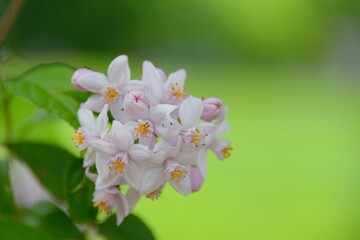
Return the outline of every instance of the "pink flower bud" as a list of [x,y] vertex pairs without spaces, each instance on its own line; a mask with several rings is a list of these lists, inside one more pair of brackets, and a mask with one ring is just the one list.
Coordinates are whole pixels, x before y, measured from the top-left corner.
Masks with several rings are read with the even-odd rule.
[[132,91],[125,96],[124,103],[124,110],[126,115],[131,119],[136,120],[143,119],[147,119],[149,116],[149,101],[144,92],[138,91]]
[[199,168],[192,166],[191,167],[191,171],[190,175],[191,183],[191,188],[192,192],[196,192],[199,191],[203,184],[205,179],[201,172],[200,172]]
[[86,92],[87,90],[81,86],[78,82],[78,79],[83,76],[87,74],[92,72],[92,71],[86,68],[81,68],[77,70],[76,70],[72,76],[71,81],[71,82],[75,88],[79,90],[80,91]]
[[220,99],[214,98],[207,98],[202,101],[203,105],[203,112],[200,118],[206,121],[210,121],[215,119],[218,118],[221,112],[222,108],[222,102]]

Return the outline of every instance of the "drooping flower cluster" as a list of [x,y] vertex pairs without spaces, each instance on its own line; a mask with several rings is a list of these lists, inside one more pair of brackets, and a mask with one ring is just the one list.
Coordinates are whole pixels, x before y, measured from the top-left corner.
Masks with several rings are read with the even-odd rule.
[[[143,195],[154,200],[159,198],[165,184],[169,183],[175,190],[184,195],[197,191],[202,187],[206,174],[206,155],[208,150],[213,151],[220,160],[229,157],[232,149],[229,140],[221,140],[220,137],[229,131],[229,125],[225,118],[228,110],[218,98],[199,99],[188,94],[184,87],[186,76],[185,70],[181,69],[166,77],[165,73],[148,61],[143,62],[142,80],[130,80],[130,72],[127,56],[121,55],[113,60],[109,66],[107,75],[87,69],[78,69],[72,76],[72,84],[80,91],[93,93],[78,111],[78,116],[81,127],[77,129],[73,140],[80,151],[86,150],[83,166],[89,179],[95,182],[94,205],[101,212],[109,214],[116,208],[118,225],[129,214],[139,199]],[[120,189],[125,185],[129,186],[126,194]],[[109,110],[114,121],[109,124]]]

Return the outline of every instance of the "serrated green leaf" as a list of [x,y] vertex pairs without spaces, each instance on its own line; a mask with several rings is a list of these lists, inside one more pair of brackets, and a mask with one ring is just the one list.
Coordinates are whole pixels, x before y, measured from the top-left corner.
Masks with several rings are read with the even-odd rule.
[[65,198],[64,180],[65,174],[68,164],[73,161],[82,161],[68,152],[58,147],[52,145],[37,143],[22,142],[22,143],[9,144],[7,145],[11,152],[17,156],[21,160],[25,161],[30,167],[43,185],[52,193],[58,198],[64,200]]
[[36,205],[25,213],[23,219],[24,222],[41,230],[51,236],[57,239],[79,239],[83,236],[68,216],[53,204],[49,202],[41,202]]
[[69,163],[66,171],[65,182],[66,195],[66,199],[69,205],[69,211],[72,218],[73,219],[78,222],[94,222],[96,219],[97,210],[93,207],[92,200],[94,189],[94,184],[87,179],[85,175],[85,171],[82,166],[82,161],[73,161]]
[[116,225],[116,217],[117,216],[113,215],[107,219],[105,223],[99,225],[99,233],[104,236],[109,240],[121,239],[124,240],[153,240],[155,239],[151,231],[145,224],[141,219],[132,214],[127,216],[121,225],[119,226]]
[[5,82],[5,86],[10,92],[40,108],[45,109],[51,116],[58,117],[66,121],[76,128],[79,126],[77,119],[77,112],[80,106],[79,95],[69,94],[73,92],[74,88],[71,84],[71,77],[75,69],[74,68],[64,64],[56,63],[58,64],[48,64],[40,65],[31,69],[15,79],[9,80]]
[[33,228],[19,222],[9,219],[0,219],[0,239],[3,240],[19,240],[23,239],[30,240],[54,240],[57,238],[52,238],[47,234],[38,229]]

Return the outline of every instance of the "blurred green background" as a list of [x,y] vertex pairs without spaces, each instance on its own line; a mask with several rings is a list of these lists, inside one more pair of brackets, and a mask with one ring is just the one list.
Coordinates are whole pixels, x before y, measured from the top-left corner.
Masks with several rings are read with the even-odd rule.
[[[230,110],[228,118],[232,128],[226,137],[232,140],[234,149],[232,157],[220,163],[212,153],[208,154],[208,175],[201,192],[184,197],[167,187],[158,202],[143,198],[134,211],[150,226],[159,240],[196,239],[290,240],[360,240],[360,2],[356,0],[206,0],[172,0],[129,0],[115,1],[64,0],[60,1],[28,0],[9,35],[5,52],[17,54],[7,69],[9,76],[15,76],[23,70],[39,63],[66,62],[77,67],[87,66],[105,73],[111,59],[121,54],[128,54],[134,78],[141,78],[141,61],[150,60],[168,73],[184,67],[188,74],[186,85],[188,92],[198,97],[220,97]],[[14,125],[13,139],[25,139],[57,144],[77,154],[72,141],[73,130],[67,123],[50,119],[34,122],[31,116],[37,109],[17,99],[12,102]],[[4,123],[0,117],[0,138],[4,138]],[[1,14],[5,10],[8,0],[2,0],[0,4]]]

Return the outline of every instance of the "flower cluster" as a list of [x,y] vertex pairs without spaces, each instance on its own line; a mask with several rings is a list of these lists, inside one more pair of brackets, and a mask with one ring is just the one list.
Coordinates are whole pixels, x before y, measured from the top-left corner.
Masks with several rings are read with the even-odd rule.
[[[186,76],[185,70],[181,69],[166,77],[165,73],[148,61],[143,62],[142,80],[130,80],[130,72],[127,56],[121,55],[113,60],[109,66],[107,75],[87,69],[78,69],[72,76],[72,84],[80,91],[94,93],[81,106],[78,112],[78,117],[81,127],[77,129],[73,140],[80,151],[86,150],[83,166],[86,170],[87,177],[95,182],[94,205],[101,212],[109,214],[116,208],[117,225],[129,214],[139,199],[143,195],[154,200],[159,198],[165,184],[169,183],[175,190],[184,195],[197,191],[202,187],[206,173],[206,154],[208,150],[212,150],[220,160],[230,156],[231,147],[229,140],[222,140],[218,138],[229,131],[229,125],[225,118],[228,110],[218,98],[199,99],[188,94],[184,87]],[[120,188],[125,185],[130,186],[125,194]],[[109,124],[109,110],[111,114],[112,123]]]

